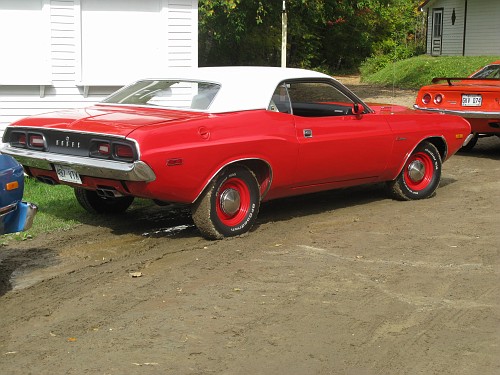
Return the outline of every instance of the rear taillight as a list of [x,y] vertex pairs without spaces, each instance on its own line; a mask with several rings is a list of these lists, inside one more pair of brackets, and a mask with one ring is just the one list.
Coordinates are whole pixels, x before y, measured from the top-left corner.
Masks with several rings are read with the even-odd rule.
[[36,134],[33,134],[29,135],[29,146],[30,148],[39,149],[43,149],[45,144],[44,140],[42,135]]
[[44,136],[42,134],[22,131],[14,131],[8,136],[7,140],[12,146],[16,147],[33,149],[38,150],[46,150],[46,144]]
[[441,94],[437,94],[434,99],[434,103],[439,105],[440,104],[443,102],[443,96]]
[[104,156],[106,157],[110,155],[111,151],[111,147],[109,143],[105,142],[106,143],[102,143],[98,144],[97,151],[99,155]]
[[122,144],[117,144],[116,146],[115,144],[114,154],[118,159],[131,160],[133,160],[134,156],[134,151],[131,146]]
[[428,93],[427,93],[423,95],[422,99],[422,103],[427,105],[428,104],[431,102],[432,98],[430,94]]
[[99,139],[95,139],[91,141],[89,153],[91,157],[113,160],[131,162],[137,159],[137,154],[133,145],[127,143],[122,141],[105,140]]
[[18,139],[14,142],[21,146],[26,147],[27,144],[26,139],[26,135],[24,134],[19,134],[17,138]]

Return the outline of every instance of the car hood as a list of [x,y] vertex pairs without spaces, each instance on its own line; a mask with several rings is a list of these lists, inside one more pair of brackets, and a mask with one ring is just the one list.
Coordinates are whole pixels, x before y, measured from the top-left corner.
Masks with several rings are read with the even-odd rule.
[[111,134],[125,137],[138,128],[163,123],[169,123],[181,121],[185,121],[207,116],[207,113],[140,107],[128,107],[104,105],[96,105],[88,108],[61,111],[42,114],[26,118],[17,122],[12,125],[19,126],[41,127],[52,129],[84,132],[101,133]]
[[369,106],[375,113],[380,114],[409,114],[407,113],[414,114],[414,110],[404,106],[391,104],[372,103],[368,103]]

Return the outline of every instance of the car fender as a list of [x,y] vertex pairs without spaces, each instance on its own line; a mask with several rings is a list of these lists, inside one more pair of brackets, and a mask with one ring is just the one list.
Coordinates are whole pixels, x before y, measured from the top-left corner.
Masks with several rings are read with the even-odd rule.
[[204,184],[199,191],[192,203],[196,201],[214,178],[224,169],[233,165],[241,165],[252,171],[256,176],[260,189],[260,199],[263,200],[271,187],[273,176],[271,164],[267,161],[258,157],[246,157],[229,161],[220,166],[211,174],[209,178],[205,180]]
[[[433,144],[438,150],[440,154],[442,161],[446,160],[448,153],[448,145],[446,139],[443,135],[429,135],[419,138],[414,144],[405,154],[401,161],[397,165],[395,169],[389,169],[392,173],[386,177],[387,180],[392,180],[396,179],[403,169],[407,162],[410,157],[418,146],[424,142],[428,142]],[[397,141],[404,141],[407,140],[402,137],[398,137]]]

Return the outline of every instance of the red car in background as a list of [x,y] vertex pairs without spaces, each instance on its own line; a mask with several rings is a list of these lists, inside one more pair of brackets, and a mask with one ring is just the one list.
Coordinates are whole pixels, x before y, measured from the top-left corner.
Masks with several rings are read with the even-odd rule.
[[415,109],[424,111],[437,112],[458,115],[467,119],[471,125],[471,130],[474,137],[462,149],[469,150],[473,148],[479,137],[492,136],[500,136],[500,61],[495,61],[476,72],[467,78],[434,78],[431,85],[425,86],[420,89],[416,99]]

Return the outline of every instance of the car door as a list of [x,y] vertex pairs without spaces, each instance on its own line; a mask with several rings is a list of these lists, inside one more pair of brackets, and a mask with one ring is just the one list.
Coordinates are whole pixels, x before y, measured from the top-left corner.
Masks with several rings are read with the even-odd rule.
[[392,132],[386,120],[366,109],[363,114],[353,114],[353,107],[356,102],[363,108],[362,102],[342,86],[334,82],[323,82],[295,81],[286,84],[289,93],[299,147],[299,153],[295,181],[296,187],[336,182],[346,182],[346,185],[355,180],[361,184],[362,180],[373,181],[385,170],[392,149],[393,139]]

